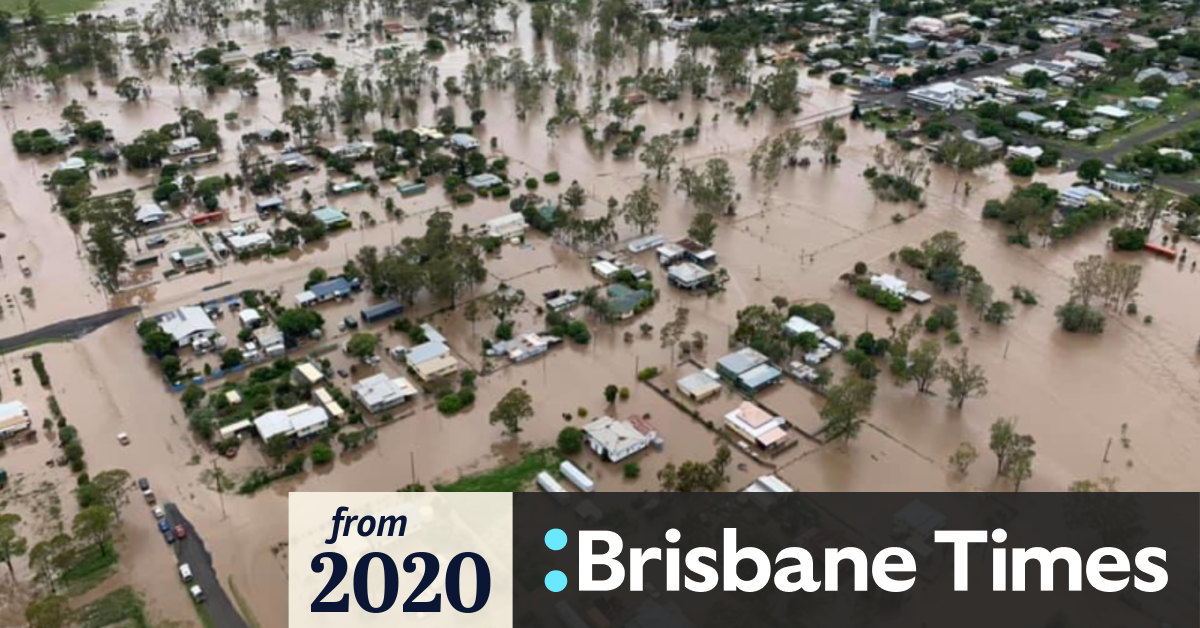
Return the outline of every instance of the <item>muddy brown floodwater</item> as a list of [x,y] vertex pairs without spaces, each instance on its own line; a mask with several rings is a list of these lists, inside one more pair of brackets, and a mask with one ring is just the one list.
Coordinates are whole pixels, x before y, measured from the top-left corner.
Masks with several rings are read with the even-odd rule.
[[[741,196],[736,217],[722,217],[714,248],[731,278],[726,291],[708,299],[669,288],[651,252],[632,257],[652,271],[662,299],[651,311],[617,326],[591,322],[594,338],[588,346],[567,345],[532,363],[505,367],[480,379],[474,408],[449,419],[421,399],[413,413],[382,429],[377,444],[340,458],[330,470],[310,471],[250,497],[220,495],[201,480],[214,463],[235,476],[263,462],[252,446],[233,461],[215,458],[189,434],[177,397],[169,393],[137,345],[132,319],[121,320],[76,342],[41,347],[63,410],[80,431],[92,472],[118,467],[151,479],[161,500],[175,501],[205,537],[219,574],[262,626],[285,626],[287,491],[394,490],[415,480],[429,485],[511,460],[522,446],[546,446],[580,407],[590,416],[647,414],[666,442],[664,450],[641,453],[642,476],[634,481],[588,454],[576,457],[605,490],[656,490],[655,474],[668,462],[712,457],[716,437],[635,378],[636,370],[654,364],[668,369],[661,381],[672,386],[671,352],[658,343],[657,331],[681,305],[690,311],[689,331],[702,331],[710,341],[696,359],[709,364],[725,352],[737,310],[781,295],[792,301],[820,300],[834,306],[839,331],[887,333],[886,314],[842,287],[837,277],[862,260],[878,271],[896,270],[888,254],[949,228],[967,242],[966,257],[1001,294],[1017,282],[1037,292],[1041,306],[1017,306],[1015,320],[999,328],[979,323],[963,310],[963,340],[990,378],[988,395],[957,410],[947,404],[943,386],[924,396],[883,379],[867,430],[846,447],[804,441],[774,460],[778,474],[800,490],[1011,490],[994,477],[990,457],[984,454],[965,479],[949,474],[945,459],[964,440],[986,453],[988,427],[998,416],[1019,416],[1020,429],[1037,438],[1037,456],[1029,490],[1062,490],[1073,480],[1113,476],[1124,490],[1195,490],[1200,448],[1200,374],[1195,347],[1200,334],[1200,276],[1138,253],[1118,256],[1144,265],[1139,309],[1155,322],[1113,315],[1102,337],[1075,337],[1057,331],[1052,308],[1065,300],[1073,261],[1105,250],[1104,227],[1052,247],[1014,248],[979,216],[984,200],[1006,195],[1014,183],[999,166],[962,178],[973,186],[969,199],[954,190],[954,174],[934,169],[925,208],[876,202],[861,176],[884,135],[843,119],[850,135],[835,166],[788,170],[772,186],[752,179],[746,162],[755,143],[798,122],[759,112],[745,125],[719,103],[688,100],[641,106],[634,119],[651,137],[702,120],[700,141],[680,148],[680,161],[693,166],[715,156],[730,160]],[[388,185],[377,200],[362,194],[335,201],[359,224],[363,210],[379,221],[376,227],[346,231],[289,258],[226,263],[211,271],[161,281],[161,267],[130,281],[153,283],[109,297],[96,286],[76,233],[51,207],[39,181],[56,159],[17,158],[7,141],[0,146],[0,293],[7,295],[0,331],[5,336],[116,305],[139,304],[151,313],[246,289],[281,289],[290,300],[313,267],[336,270],[363,244],[385,246],[423,232],[427,214],[448,202],[439,191],[401,200]],[[88,97],[77,80],[56,94],[29,84],[6,96],[10,108],[0,113],[6,131],[58,124],[59,110],[76,98],[125,141],[147,128],[172,121],[183,104],[216,118],[237,110],[240,123],[222,126],[225,143],[220,162],[202,167],[203,176],[237,171],[236,146],[240,133],[278,123],[283,104],[274,79],[263,79],[257,99],[177,88],[156,76],[149,102],[123,103],[103,80],[97,97]],[[541,190],[552,196],[577,179],[591,195],[585,213],[600,215],[609,196],[621,199],[644,181],[640,163],[590,151],[574,126],[548,140],[544,112],[517,123],[510,91],[488,93],[482,143],[495,139],[514,176],[559,170],[565,183]],[[124,509],[121,571],[105,588],[127,581],[146,596],[155,618],[197,624],[190,600],[171,576],[174,560],[137,497]],[[546,290],[594,285],[584,258],[542,236],[531,235],[526,246],[505,246],[476,297],[507,283],[531,297],[517,317],[519,331],[541,327],[533,305]],[[25,492],[48,482],[58,494],[67,521],[74,505],[67,472],[42,465],[54,455],[50,439],[40,433],[37,442],[9,448],[0,463],[20,475]],[[506,391],[520,385],[531,391],[537,412],[515,443],[487,423],[487,412]],[[464,362],[480,367],[480,339],[490,335],[496,320],[465,321],[460,310],[432,317]],[[24,399],[39,421],[49,412],[28,362],[17,352],[4,357],[4,397]],[[800,427],[817,426],[819,404],[808,391],[788,381],[766,400]],[[284,29],[278,41],[338,56],[341,65],[369,66],[371,49]],[[658,233],[682,236],[693,212],[670,180],[650,181],[663,208]],[[852,95],[813,78],[799,125],[846,112]],[[508,211],[506,201],[479,200],[454,212],[455,222],[474,226]],[[269,36],[253,25],[232,24],[226,36],[253,54],[272,45]],[[145,199],[153,173],[124,173],[95,182],[97,194],[134,186]],[[770,469],[735,450],[728,488],[736,489]],[[454,47],[436,63],[444,77],[459,73],[472,54]],[[729,392],[701,407],[704,417],[717,419],[739,401]],[[648,64],[670,66],[677,48],[670,40],[650,49]],[[234,217],[249,213],[251,198],[231,192],[220,200]],[[323,188],[323,173],[291,182],[285,197]],[[608,408],[601,393],[607,383],[631,388],[631,398]],[[362,306],[357,303],[321,306],[329,325]],[[515,44],[530,56],[535,49],[525,15]],[[391,196],[409,217],[388,221],[381,206]],[[204,43],[197,33],[183,33],[172,42],[181,51]],[[200,240],[195,228],[172,230],[172,244]],[[326,78],[314,74],[299,79],[319,95]],[[1043,171],[1036,179],[1064,185],[1071,177]],[[636,328],[644,321],[655,326],[653,338],[642,338]],[[420,122],[431,123],[434,108],[423,101]],[[22,254],[33,273],[26,279],[16,266]],[[441,306],[422,299],[416,316]],[[19,296],[24,285],[34,289],[32,305]],[[119,431],[132,435],[128,448],[115,442]],[[380,369],[399,375],[398,365],[386,359]],[[453,99],[460,120],[469,114],[460,99]],[[385,331],[386,347],[404,340]],[[25,373],[21,387],[13,381],[16,366]],[[143,4],[121,0],[110,11]],[[621,223],[622,239],[637,235]],[[612,73],[635,70],[632,60]],[[420,34],[402,38],[419,46]]]

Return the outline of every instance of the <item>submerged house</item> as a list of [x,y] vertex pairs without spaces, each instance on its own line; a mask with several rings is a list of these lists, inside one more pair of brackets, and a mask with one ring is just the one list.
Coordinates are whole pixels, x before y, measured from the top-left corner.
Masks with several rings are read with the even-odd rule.
[[657,435],[647,422],[638,417],[632,417],[624,422],[607,416],[602,416],[582,427],[588,447],[603,459],[615,463],[635,454],[654,442]]
[[787,431],[789,427],[787,421],[750,402],[744,402],[736,408],[725,415],[725,427],[747,441],[764,450],[778,449],[788,444],[790,439]]

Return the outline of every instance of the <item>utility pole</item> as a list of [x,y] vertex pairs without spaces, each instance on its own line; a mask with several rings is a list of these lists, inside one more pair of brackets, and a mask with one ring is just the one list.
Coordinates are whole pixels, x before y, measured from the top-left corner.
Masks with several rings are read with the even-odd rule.
[[211,460],[213,468],[215,481],[216,481],[219,498],[222,510],[222,517],[223,519],[227,518],[227,515],[223,498],[223,475],[217,465],[217,459],[215,455]]

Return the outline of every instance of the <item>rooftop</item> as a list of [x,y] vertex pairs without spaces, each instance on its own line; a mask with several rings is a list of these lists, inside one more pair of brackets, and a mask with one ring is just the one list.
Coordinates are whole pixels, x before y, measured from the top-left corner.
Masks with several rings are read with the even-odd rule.
[[746,347],[720,358],[717,362],[717,366],[725,371],[734,375],[740,375],[760,365],[764,364],[768,361],[767,357],[756,350],[752,348]]

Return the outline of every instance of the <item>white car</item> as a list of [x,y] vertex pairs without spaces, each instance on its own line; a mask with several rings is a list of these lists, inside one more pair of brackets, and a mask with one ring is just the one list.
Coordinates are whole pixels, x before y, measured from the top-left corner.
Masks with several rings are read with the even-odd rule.
[[189,565],[187,563],[183,563],[178,566],[180,577],[185,582],[191,582],[193,578],[193,575]]
[[193,585],[189,588],[189,592],[195,602],[200,603],[204,602],[204,595],[202,590],[199,585]]

